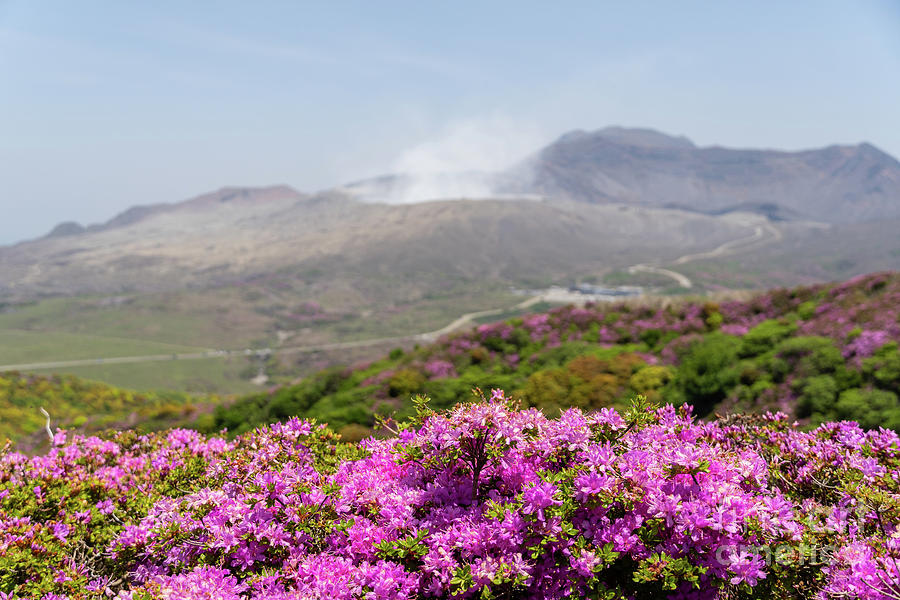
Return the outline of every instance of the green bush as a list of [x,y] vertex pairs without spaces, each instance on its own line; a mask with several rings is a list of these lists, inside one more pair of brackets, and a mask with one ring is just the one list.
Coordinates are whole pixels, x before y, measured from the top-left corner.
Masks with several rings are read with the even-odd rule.
[[835,406],[835,416],[842,420],[856,420],[863,428],[872,429],[883,427],[891,429],[900,430],[900,402],[897,395],[890,391],[875,389],[863,389],[855,388],[842,392]]
[[781,320],[768,320],[762,322],[748,331],[743,337],[739,354],[743,357],[748,357],[760,355],[774,348],[777,343],[791,336],[797,328],[796,324]]
[[737,361],[738,353],[742,346],[740,339],[717,332],[708,335],[701,341],[692,346],[684,357],[678,369],[675,381],[685,401],[693,405],[700,415],[708,414],[715,404],[723,400],[729,391],[737,382],[738,374],[734,366]]
[[645,329],[639,336],[639,340],[647,345],[651,349],[657,344],[662,337],[662,331],[658,329]]
[[643,395],[654,402],[659,400],[659,391],[667,385],[673,378],[674,372],[671,367],[660,365],[648,365],[632,375],[629,380],[629,384],[632,390],[639,394]]
[[811,319],[814,315],[817,307],[817,303],[813,301],[807,301],[800,304],[797,308],[797,313],[800,319],[807,320]]
[[839,389],[837,384],[833,377],[826,375],[820,375],[803,380],[800,384],[802,390],[797,402],[797,414],[802,418],[811,417],[814,422],[820,422],[828,420],[832,414]]
[[863,361],[863,374],[870,379],[879,387],[900,393],[900,353],[896,342],[890,342],[877,351],[873,356]]
[[390,396],[405,398],[422,391],[422,387],[425,382],[425,376],[419,371],[412,369],[402,369],[393,374],[390,378],[388,384],[388,392]]

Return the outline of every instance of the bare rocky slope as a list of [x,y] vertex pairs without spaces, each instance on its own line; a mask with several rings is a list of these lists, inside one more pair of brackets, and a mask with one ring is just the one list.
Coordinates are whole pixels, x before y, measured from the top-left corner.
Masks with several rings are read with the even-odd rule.
[[227,189],[177,204],[133,209],[103,225],[80,230],[70,227],[47,237],[0,249],[0,296],[13,299],[90,293],[107,294],[227,285],[271,273],[368,279],[417,278],[424,281],[455,280],[527,281],[643,260],[678,249],[703,249],[747,232],[747,228],[731,220],[677,210],[523,200],[446,201],[397,206],[361,203],[335,192],[307,196],[285,187],[257,189]]

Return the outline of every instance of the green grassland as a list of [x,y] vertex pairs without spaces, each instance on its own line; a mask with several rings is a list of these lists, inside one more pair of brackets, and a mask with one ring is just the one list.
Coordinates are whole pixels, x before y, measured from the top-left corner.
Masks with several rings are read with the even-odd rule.
[[[166,389],[195,394],[239,394],[257,391],[261,388],[243,376],[248,370],[253,368],[254,363],[243,357],[201,359],[121,364],[102,364],[87,366],[56,368],[53,372],[70,374],[81,378],[108,383],[112,385],[139,391],[149,391]],[[160,384],[161,380],[167,384],[163,388]]]
[[[458,283],[443,289],[422,289],[403,302],[382,298],[368,303],[365,291],[357,293],[341,283],[322,290],[261,285],[225,287],[211,290],[108,297],[54,298],[8,308],[0,315],[0,365],[17,365],[41,362],[198,352],[213,349],[233,349],[314,345],[416,334],[441,328],[464,313],[513,305],[523,299],[501,288],[481,284],[463,285]],[[242,394],[259,388],[248,380],[256,374],[257,363],[242,357],[95,365],[56,368],[52,371],[72,374],[136,390],[168,389],[194,393]],[[320,365],[320,361],[297,361],[292,357],[278,361],[279,367],[269,374],[285,381],[306,373],[309,368],[292,368],[299,363]],[[339,353],[327,353],[332,364],[374,359],[383,353],[383,347],[348,352],[345,360]],[[312,317],[299,313],[308,302],[315,302],[322,310]],[[37,369],[36,373],[49,374],[49,369]]]
[[21,330],[45,333],[58,332],[156,342],[194,348],[200,347],[214,348],[246,345],[265,331],[269,319],[255,313],[233,290],[226,288],[215,294],[209,292],[152,294],[126,297],[121,303],[111,302],[110,298],[92,297],[60,298],[44,300],[0,315],[0,331]]
[[[900,274],[875,274],[840,285],[678,298],[632,298],[585,307],[565,306],[534,315],[551,307],[542,302],[525,311],[505,310],[484,318],[494,324],[447,336],[432,344],[390,340],[369,347],[277,353],[266,358],[240,355],[129,364],[93,364],[65,369],[66,375],[1,374],[12,390],[6,403],[0,394],[0,419],[7,434],[34,435],[43,425],[37,408],[46,404],[59,424],[94,427],[111,424],[149,428],[188,423],[208,433],[226,427],[232,434],[295,415],[326,421],[349,439],[375,433],[379,416],[408,417],[412,395],[426,394],[439,409],[470,397],[473,388],[502,388],[526,405],[553,412],[570,405],[592,409],[624,406],[637,393],[655,402],[691,403],[700,417],[719,411],[744,413],[781,409],[809,424],[850,417],[868,427],[882,426],[900,429],[900,357],[897,353]],[[262,386],[248,382],[263,366],[269,378]],[[318,330],[321,337],[343,320],[326,322]],[[407,312],[421,317],[429,312],[416,305]],[[287,343],[299,344],[309,338],[301,335]],[[474,300],[457,309],[477,308]],[[374,326],[366,331],[372,336],[380,331]],[[224,388],[229,396],[214,395]]]
[[[331,334],[335,340],[341,341],[416,334],[440,329],[461,315],[467,313],[513,305],[524,300],[522,296],[515,295],[506,291],[480,290],[470,294],[423,299],[418,301],[383,308],[368,316],[353,315],[333,324],[326,325],[322,328]],[[495,321],[498,317],[491,317],[489,321]]]
[[542,301],[534,304],[524,309],[512,309],[493,314],[475,318],[473,321],[478,324],[484,324],[507,320],[512,318],[534,313],[544,312],[558,305],[558,304]]
[[637,286],[657,288],[662,288],[671,286],[672,280],[666,276],[654,273],[642,272],[630,273],[626,271],[611,271],[603,276],[602,281],[605,285],[626,286]]
[[165,343],[138,339],[74,333],[62,331],[32,331],[9,329],[0,329],[0,365],[7,365],[37,362],[159,354],[187,352],[203,350],[203,348]]

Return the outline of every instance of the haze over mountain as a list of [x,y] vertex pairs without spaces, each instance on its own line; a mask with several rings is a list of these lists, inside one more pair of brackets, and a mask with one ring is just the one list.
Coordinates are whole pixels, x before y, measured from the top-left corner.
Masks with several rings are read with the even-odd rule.
[[[871,145],[837,146],[800,152],[698,148],[690,140],[650,130],[612,127],[591,133],[572,131],[517,165],[500,173],[440,173],[429,175],[389,175],[309,196],[282,185],[266,188],[226,188],[184,202],[133,207],[101,225],[60,224],[43,238],[0,249],[0,296],[12,298],[89,293],[111,293],[219,286],[274,272],[315,272],[361,278],[378,275],[436,282],[443,278],[521,282],[601,273],[637,262],[701,251],[753,233],[756,221],[728,218],[728,212],[754,212],[782,222],[782,232],[803,233],[804,221],[824,222],[839,226],[900,219],[900,163]],[[420,200],[493,197],[476,201],[449,201],[392,206],[385,202],[419,189]]]

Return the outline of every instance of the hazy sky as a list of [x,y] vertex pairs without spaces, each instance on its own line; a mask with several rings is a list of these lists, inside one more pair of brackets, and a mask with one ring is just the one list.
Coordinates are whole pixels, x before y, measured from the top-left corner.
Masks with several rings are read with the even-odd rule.
[[164,2],[0,0],[0,245],[44,234],[60,221],[99,222],[132,205],[176,201],[226,185],[288,184],[307,192],[398,168],[498,168],[572,129],[596,129],[613,124],[650,127],[687,136],[700,145],[793,149],[866,141],[900,157],[900,1],[650,2],[389,2]]

